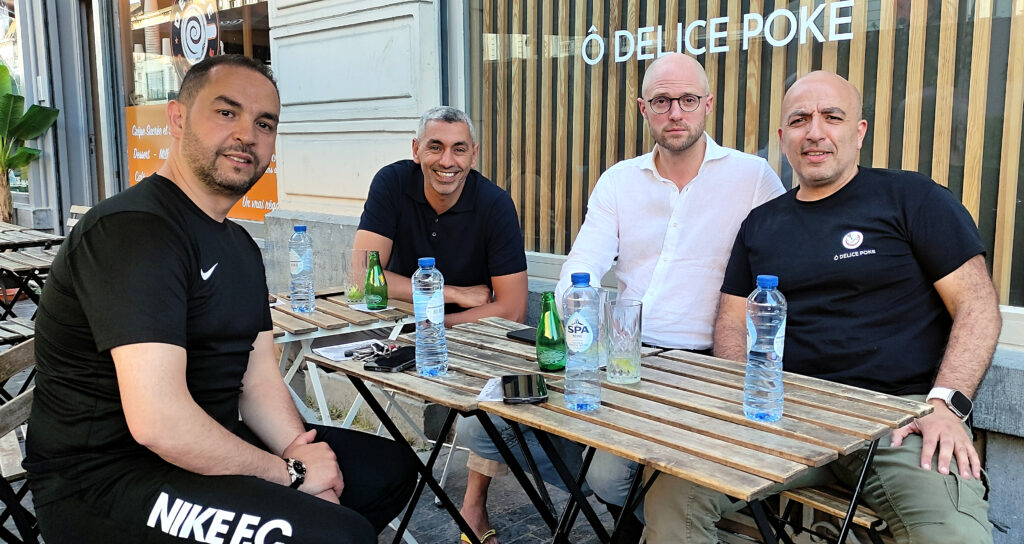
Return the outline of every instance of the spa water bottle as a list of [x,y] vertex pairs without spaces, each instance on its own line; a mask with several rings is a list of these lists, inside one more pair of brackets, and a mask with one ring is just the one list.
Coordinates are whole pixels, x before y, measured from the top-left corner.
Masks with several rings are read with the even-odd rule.
[[307,234],[305,225],[295,225],[293,234],[289,241],[290,297],[291,310],[294,312],[309,313],[315,309],[315,297],[313,283],[313,254],[311,237]]
[[777,290],[778,277],[770,275],[758,275],[756,288],[746,301],[747,345],[747,358],[743,400],[744,415],[753,421],[773,422],[779,420],[783,413],[783,382],[782,371],[787,307],[786,298]]
[[567,352],[565,379],[565,401],[568,408],[577,411],[587,411],[596,410],[600,405],[599,348],[599,318],[601,314],[600,299],[596,290],[589,285],[590,279],[589,273],[572,273],[571,278],[573,286],[564,293],[562,301]]
[[388,294],[386,278],[380,263],[380,259],[379,252],[370,250],[368,256],[368,260],[367,273],[364,288],[364,299],[367,309],[372,310],[385,310],[388,306]]
[[444,321],[444,280],[442,274],[434,266],[436,261],[432,256],[418,259],[419,267],[412,276],[413,301],[416,326],[415,351],[417,372],[423,376],[442,376],[447,374],[448,360]]

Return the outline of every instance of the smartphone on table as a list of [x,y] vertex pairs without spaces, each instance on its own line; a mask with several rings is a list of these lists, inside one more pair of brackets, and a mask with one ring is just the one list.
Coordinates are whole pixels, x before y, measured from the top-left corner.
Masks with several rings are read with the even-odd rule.
[[415,346],[406,346],[397,349],[386,356],[381,356],[371,361],[367,361],[364,365],[365,370],[385,372],[400,372],[415,366]]
[[548,399],[548,393],[543,375],[537,374],[515,374],[502,376],[503,402],[510,404],[534,404],[546,402]]

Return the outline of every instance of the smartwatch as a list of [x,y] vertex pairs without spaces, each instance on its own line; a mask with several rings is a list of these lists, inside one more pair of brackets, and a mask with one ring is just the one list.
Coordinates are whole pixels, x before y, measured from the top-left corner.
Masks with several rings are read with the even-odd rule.
[[932,388],[927,396],[926,400],[937,399],[943,400],[949,409],[962,420],[966,420],[973,408],[973,401],[959,390],[937,386]]
[[287,469],[291,479],[290,488],[295,489],[299,488],[304,482],[306,475],[306,468],[300,460],[292,458],[286,458]]

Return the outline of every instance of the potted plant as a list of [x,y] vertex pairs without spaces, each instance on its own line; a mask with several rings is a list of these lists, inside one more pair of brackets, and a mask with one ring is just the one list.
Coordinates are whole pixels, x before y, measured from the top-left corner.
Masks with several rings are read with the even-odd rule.
[[16,89],[7,67],[0,63],[0,222],[11,222],[13,217],[13,205],[10,187],[11,172],[25,167],[40,155],[41,150],[24,146],[25,141],[34,139],[40,136],[55,123],[59,110],[53,108],[32,104],[26,112],[24,97],[16,93]]

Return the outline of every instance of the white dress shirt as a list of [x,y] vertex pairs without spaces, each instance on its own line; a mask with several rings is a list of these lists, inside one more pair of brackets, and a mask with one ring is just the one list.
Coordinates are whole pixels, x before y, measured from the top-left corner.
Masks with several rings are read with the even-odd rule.
[[724,272],[740,225],[751,209],[786,192],[779,179],[763,158],[720,146],[705,134],[706,152],[698,173],[680,192],[672,181],[660,175],[654,161],[658,148],[647,154],[617,163],[601,176],[590,197],[585,220],[562,267],[556,293],[557,301],[570,286],[570,274],[576,272],[590,272],[592,285],[597,285],[618,256],[616,271],[619,298],[642,299],[642,336],[645,343],[661,347],[689,349],[708,349],[713,343],[713,330]]

